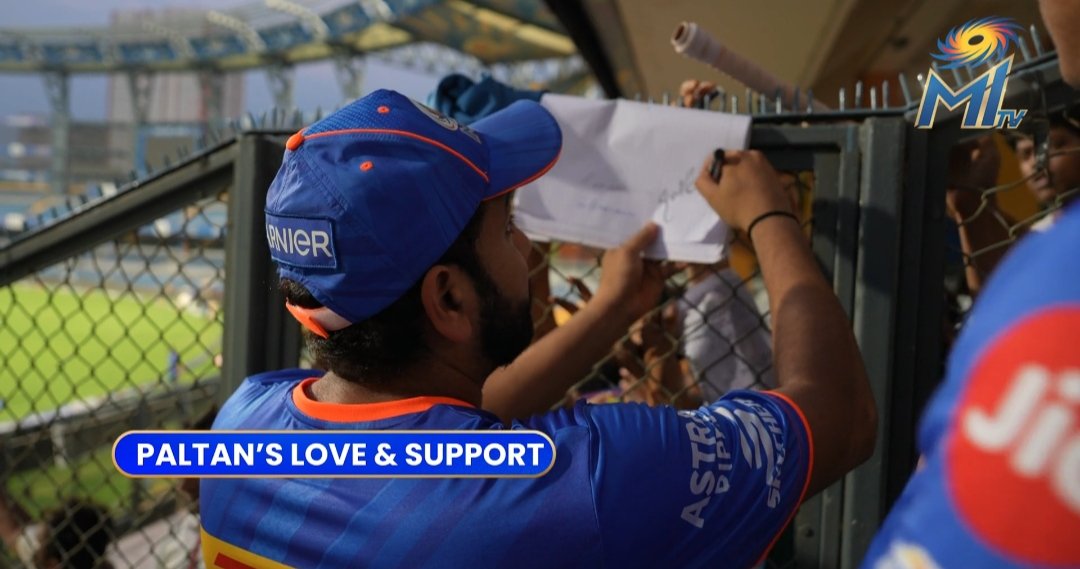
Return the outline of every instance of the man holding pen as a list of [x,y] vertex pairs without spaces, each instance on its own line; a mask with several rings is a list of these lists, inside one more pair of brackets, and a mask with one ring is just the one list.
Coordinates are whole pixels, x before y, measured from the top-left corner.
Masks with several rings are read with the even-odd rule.
[[557,391],[575,378],[558,377],[550,355],[558,353],[562,363],[597,359],[578,348],[623,330],[659,299],[656,270],[640,256],[659,231],[650,224],[605,257],[601,284],[590,305],[567,324],[530,345],[527,239],[513,223],[509,193],[544,173],[558,157],[562,135],[552,116],[534,102],[520,102],[467,127],[391,91],[377,91],[293,136],[267,200],[267,224],[274,234],[303,231],[323,248],[300,255],[271,241],[271,254],[279,265],[289,309],[311,332],[310,346],[330,371],[286,370],[252,376],[232,395],[214,424],[217,429],[483,430],[524,427],[545,432],[557,446],[553,470],[536,479],[203,479],[201,493],[204,554],[208,566],[234,561],[257,567],[615,567],[750,566],[762,558],[805,497],[822,489],[868,457],[875,441],[876,411],[849,322],[815,262],[774,171],[757,151],[727,153],[718,183],[705,164],[696,187],[731,226],[751,233],[772,303],[778,388],[770,392],[735,391],[692,412],[634,404],[585,405],[523,419],[536,410],[536,390]]

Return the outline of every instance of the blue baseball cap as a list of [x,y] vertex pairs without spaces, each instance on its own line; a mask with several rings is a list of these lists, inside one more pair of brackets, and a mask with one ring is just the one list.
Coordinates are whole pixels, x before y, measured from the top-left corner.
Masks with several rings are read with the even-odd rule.
[[310,310],[287,304],[289,311],[308,328],[322,336],[373,316],[402,296],[450,247],[485,200],[496,198],[538,178],[553,166],[561,150],[561,129],[548,111],[533,101],[520,101],[468,127],[392,90],[378,90],[352,103],[287,139],[283,163],[268,191],[265,213],[268,246],[281,276],[302,284],[325,308]]

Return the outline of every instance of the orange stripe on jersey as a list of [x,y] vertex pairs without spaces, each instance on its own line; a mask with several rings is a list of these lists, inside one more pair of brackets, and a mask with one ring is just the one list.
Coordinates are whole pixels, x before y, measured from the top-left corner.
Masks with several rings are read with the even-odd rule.
[[292,569],[287,565],[283,564],[238,547],[216,538],[200,528],[204,565],[209,569]]
[[784,530],[790,525],[800,506],[805,499],[813,473],[814,455],[813,437],[809,422],[800,407],[787,395],[776,391],[762,391],[767,395],[783,401],[793,409],[799,418],[806,433],[808,444],[808,456],[806,476],[803,485],[798,502],[793,507],[780,531],[773,537],[764,552],[755,565],[763,563],[768,554],[776,544]]
[[319,378],[309,378],[300,382],[293,390],[292,396],[294,404],[303,413],[313,418],[326,421],[347,423],[380,420],[402,415],[423,412],[436,405],[442,404],[474,408],[475,405],[453,398],[445,397],[423,396],[376,403],[352,404],[332,403],[313,400],[308,394],[308,388]]

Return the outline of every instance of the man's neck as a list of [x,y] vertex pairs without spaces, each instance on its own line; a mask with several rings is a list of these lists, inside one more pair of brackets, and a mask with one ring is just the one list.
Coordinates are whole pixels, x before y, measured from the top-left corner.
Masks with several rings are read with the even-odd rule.
[[344,404],[376,403],[423,396],[444,397],[456,399],[480,407],[482,403],[482,385],[488,374],[476,373],[476,377],[446,362],[436,362],[432,364],[412,369],[388,381],[374,384],[352,381],[330,372],[311,384],[308,394],[315,401]]

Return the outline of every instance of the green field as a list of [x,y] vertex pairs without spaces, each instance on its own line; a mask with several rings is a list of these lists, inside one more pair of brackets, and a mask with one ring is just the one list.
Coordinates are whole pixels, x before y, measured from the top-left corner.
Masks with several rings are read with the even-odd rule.
[[220,350],[222,330],[220,322],[182,310],[166,299],[140,296],[130,291],[114,291],[97,288],[81,290],[65,285],[42,286],[18,284],[0,289],[0,397],[3,401],[0,422],[20,418],[31,412],[54,409],[72,400],[97,396],[135,386],[166,381],[170,352],[178,352],[181,364],[180,382],[211,373],[214,355]]
[[65,500],[73,498],[88,499],[112,509],[119,509],[131,503],[137,485],[141,485],[143,499],[155,495],[159,495],[172,489],[177,481],[168,479],[133,480],[122,475],[113,466],[110,447],[104,447],[82,457],[69,467],[52,465],[37,469],[11,474],[6,482],[5,492],[17,498],[20,503],[34,519],[39,519],[44,514],[60,506]]

